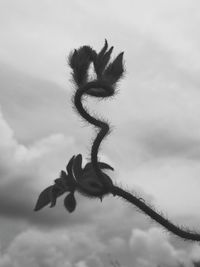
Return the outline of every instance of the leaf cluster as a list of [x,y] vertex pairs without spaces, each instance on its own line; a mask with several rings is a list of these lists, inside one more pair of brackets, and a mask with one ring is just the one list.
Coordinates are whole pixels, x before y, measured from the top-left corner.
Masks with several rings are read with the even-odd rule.
[[110,63],[109,63],[112,51],[113,51],[113,45],[108,51],[108,44],[106,39],[105,43],[99,54],[89,46],[83,46],[77,49],[70,53],[68,60],[69,66],[73,69],[72,76],[75,83],[79,86],[86,84],[88,81],[88,70],[91,62],[93,62],[95,72],[97,76],[97,80],[102,80],[107,82],[108,84],[113,85],[121,78],[124,72],[123,57],[123,51]]

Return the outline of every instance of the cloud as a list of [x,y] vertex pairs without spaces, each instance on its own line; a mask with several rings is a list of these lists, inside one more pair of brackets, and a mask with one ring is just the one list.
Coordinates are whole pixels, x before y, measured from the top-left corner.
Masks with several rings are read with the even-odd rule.
[[[105,249],[104,245],[100,242],[95,233],[90,230],[84,229],[82,228],[72,232],[68,230],[63,231],[42,232],[38,230],[34,229],[26,231],[17,236],[13,241],[11,245],[7,248],[6,252],[1,255],[0,264],[1,267],[16,266],[26,267],[27,266],[33,267],[38,266],[53,267],[55,266],[62,267],[66,266],[71,267],[76,265],[78,266],[86,266],[90,267],[92,261],[95,262],[101,261],[100,260],[97,255],[102,253]],[[88,266],[87,261],[90,262]],[[87,263],[84,265],[84,261]]]
[[[74,145],[74,139],[71,137],[65,137],[62,133],[54,134],[40,140],[28,147],[19,143],[15,138],[13,131],[6,121],[1,112],[0,117],[0,195],[0,212],[1,216],[5,216],[17,218],[22,218],[30,220],[34,218],[33,208],[36,200],[36,197],[43,186],[48,183],[49,185],[49,177],[57,177],[56,168],[60,165],[59,158],[63,158],[61,161],[63,162],[64,156],[66,150],[71,150]],[[41,220],[42,222],[42,215]]]
[[128,267],[136,266],[141,267],[151,266],[154,267],[160,265],[169,267],[173,267],[181,265],[188,267],[193,267],[192,262],[199,259],[199,250],[198,246],[191,246],[187,249],[175,248],[161,229],[153,227],[147,230],[142,230],[137,228],[129,229],[127,237],[123,238],[113,235],[109,243],[105,239],[101,237],[100,233],[97,228],[90,225],[83,227],[74,227],[70,229],[64,229],[48,231],[43,231],[33,228],[25,231],[17,235],[8,247],[3,252],[1,249],[0,260],[0,267],[18,266],[23,267],[29,266],[31,267],[40,266],[51,267],[55,266],[62,267],[66,266],[70,267],[74,266],[79,267],[91,267],[95,266],[100,267],[108,266],[108,262],[119,262],[121,266]]
[[193,266],[185,251],[180,249],[175,249],[171,244],[166,236],[161,229],[157,228],[150,228],[148,231],[144,231],[137,229],[133,229],[130,239],[130,247],[133,254],[134,255],[133,259],[138,267],[152,266],[152,267],[161,265],[168,266],[178,266],[179,263],[185,264],[186,267]]
[[[52,2],[51,3],[28,1],[20,0],[17,5],[15,1],[9,0],[1,3],[1,31],[2,47],[0,55],[4,62],[6,62],[26,72],[55,81],[60,84],[65,84],[65,78],[66,74],[64,70],[66,65],[65,55],[74,47],[88,43],[88,40],[97,47],[106,38],[110,39],[113,43],[121,47],[131,54],[131,50],[135,50],[137,55],[138,51],[142,50],[143,46],[146,41],[161,47],[161,50],[168,51],[171,56],[182,69],[191,72],[191,70],[196,71],[196,77],[198,72],[198,55],[199,39],[197,26],[199,22],[198,13],[199,3],[196,2],[191,5],[191,1],[181,1],[177,0],[170,4],[166,1],[154,1],[153,4],[148,1],[126,1],[126,5],[121,1],[117,2],[113,1],[87,1],[87,4],[80,1],[75,1],[69,4],[61,0],[56,3]],[[150,54],[147,46],[146,52],[140,60],[140,62],[134,58],[138,65],[146,66],[145,61],[148,61]],[[76,27],[74,23],[74,17],[76,17]],[[118,33],[123,31],[123,36]],[[149,60],[149,65],[153,62]],[[114,6],[115,12],[112,11]],[[117,25],[118,31],[115,30]],[[140,57],[143,53],[139,53]]]
[[195,138],[191,138],[186,136],[181,133],[173,132],[172,129],[158,129],[154,128],[151,132],[145,132],[145,136],[141,136],[142,141],[141,139],[140,141],[149,154],[153,157],[179,157],[194,158],[198,157],[200,153],[199,150],[200,141],[198,137],[195,141]]
[[[65,59],[67,48],[71,49],[74,44],[71,37],[73,33],[73,29],[65,26],[73,22],[72,14],[74,14],[76,6],[73,4],[67,5],[67,9],[63,9],[62,3],[56,5],[43,2],[38,5],[31,1],[20,1],[17,6],[12,0],[7,2],[3,1],[1,4],[1,24],[5,24],[1,29],[1,37],[4,44],[1,51],[0,56],[3,61],[7,62],[23,71],[38,77],[44,77],[59,82],[59,79],[65,75],[63,70],[66,63]],[[76,11],[81,19],[81,12]],[[54,22],[51,18],[55,18]],[[15,53],[10,52],[15,50]],[[52,61],[52,56],[53,58],[54,64]]]
[[196,262],[200,262],[200,246],[197,244],[193,244],[191,247],[190,252],[190,256],[191,260],[195,261]]
[[73,118],[71,103],[72,88],[66,85],[65,90],[53,82],[43,79],[35,78],[0,62],[0,82],[1,86],[0,97],[0,103],[4,117],[14,132],[15,138],[21,143],[28,145],[40,139],[53,134],[62,133],[66,132],[67,134],[72,135],[77,131],[75,127],[80,128],[76,114]]

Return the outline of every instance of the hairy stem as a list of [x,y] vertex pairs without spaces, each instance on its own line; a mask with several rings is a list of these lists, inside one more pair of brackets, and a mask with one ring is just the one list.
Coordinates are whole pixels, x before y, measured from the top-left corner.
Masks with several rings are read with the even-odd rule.
[[[106,89],[104,84],[97,80],[98,81],[90,82],[79,88],[76,92],[74,99],[74,103],[80,115],[86,120],[90,123],[99,128],[100,130],[95,139],[92,146],[91,153],[91,161],[97,176],[101,181],[105,179],[98,165],[98,157],[97,157],[100,144],[105,137],[109,132],[109,126],[108,124],[93,117],[85,110],[83,106],[81,101],[83,96],[86,92],[92,88],[102,88],[105,90],[109,89],[107,85]],[[169,231],[180,237],[184,239],[195,241],[200,241],[200,234],[193,232],[190,230],[187,231],[177,226],[162,216],[151,208],[138,198],[118,187],[113,185],[108,188],[109,192],[116,196],[121,197],[126,200],[130,203],[136,206],[151,218],[161,225]],[[112,88],[111,89],[112,92]]]
[[112,193],[121,197],[126,200],[130,203],[135,205],[136,206],[146,214],[148,215],[154,220],[171,232],[180,237],[184,239],[195,241],[200,241],[200,234],[190,231],[186,231],[175,225],[171,222],[156,212],[142,201],[128,192],[124,191],[123,189],[116,186],[113,186],[111,194]]
[[91,116],[84,108],[81,101],[83,95],[87,93],[86,92],[92,88],[103,88],[104,90],[108,90],[113,91],[112,87],[109,88],[109,86],[102,82],[97,80],[98,81],[90,82],[79,88],[76,92],[74,99],[74,103],[80,115],[86,120],[90,123],[99,128],[100,128],[100,130],[95,139],[93,142],[91,150],[91,161],[97,176],[100,180],[104,180],[104,177],[98,165],[98,153],[100,145],[102,141],[109,132],[109,125],[105,122],[99,120]]

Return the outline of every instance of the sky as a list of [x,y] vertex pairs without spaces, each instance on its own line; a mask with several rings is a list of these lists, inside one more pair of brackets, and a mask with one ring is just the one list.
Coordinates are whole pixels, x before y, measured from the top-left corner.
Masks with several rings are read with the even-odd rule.
[[107,1],[88,0],[84,1],[50,0],[0,0],[0,199],[0,267],[94,267],[117,266],[117,262],[123,267],[135,267],[180,266],[193,267],[192,261],[200,261],[200,248],[198,243],[185,242],[171,234],[155,223],[137,209],[121,199],[109,196],[100,201],[88,199],[75,193],[77,201],[77,209],[70,215],[63,207],[63,197],[59,199],[56,206],[52,210],[47,207],[37,212],[33,211],[37,198],[42,190],[53,183],[72,156],[82,153],[84,165],[89,157],[91,143],[95,136],[96,131],[79,117],[72,106],[72,97],[74,90],[71,80],[71,71],[67,63],[68,53],[83,45],[90,45],[98,52],[102,47],[106,38],[110,47],[114,46],[112,59],[124,50],[125,75],[118,86],[118,94],[110,100],[102,101],[87,98],[86,105],[90,112],[108,120],[112,126],[112,132],[101,145],[99,158],[114,167],[114,172],[108,171],[113,182],[144,199],[173,222],[200,232],[200,178],[200,48],[199,18],[200,3],[196,0],[141,0]]

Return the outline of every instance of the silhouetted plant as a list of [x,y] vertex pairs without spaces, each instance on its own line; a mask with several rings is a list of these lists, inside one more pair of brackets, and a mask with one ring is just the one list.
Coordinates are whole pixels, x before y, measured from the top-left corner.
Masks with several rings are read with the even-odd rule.
[[[56,199],[64,193],[69,192],[64,201],[64,206],[69,212],[73,212],[76,206],[76,201],[74,196],[74,192],[77,191],[87,197],[92,198],[99,198],[102,200],[103,197],[109,194],[120,197],[135,205],[146,214],[169,231],[186,240],[200,241],[200,234],[187,229],[180,228],[168,220],[139,198],[117,186],[113,184],[112,179],[101,170],[104,169],[113,169],[112,167],[105,163],[98,161],[98,153],[101,142],[110,132],[110,128],[108,123],[92,116],[88,112],[82,105],[82,98],[85,94],[93,97],[104,98],[113,96],[116,91],[116,84],[123,76],[124,71],[123,56],[123,52],[118,55],[111,63],[109,62],[113,47],[108,50],[108,44],[106,39],[105,43],[99,54],[89,46],[83,46],[69,54],[69,65],[72,69],[72,75],[75,86],[76,86],[73,98],[73,103],[80,116],[93,125],[100,129],[92,145],[91,152],[91,160],[82,170],[82,158],[81,154],[72,157],[69,162],[66,168],[68,173],[61,171],[60,177],[54,181],[54,185],[49,186],[40,194],[35,207],[35,212],[50,204],[50,208],[56,205]],[[90,81],[88,75],[88,70],[91,63],[93,63],[96,78]]]

